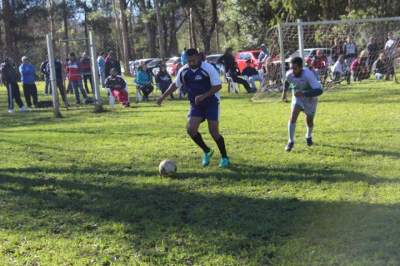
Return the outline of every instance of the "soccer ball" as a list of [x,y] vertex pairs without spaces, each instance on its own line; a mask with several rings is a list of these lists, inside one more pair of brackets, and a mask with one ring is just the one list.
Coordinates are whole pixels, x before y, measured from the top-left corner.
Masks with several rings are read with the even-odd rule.
[[175,162],[171,160],[165,159],[167,160],[163,160],[159,165],[159,172],[161,176],[171,176],[175,174],[177,170],[177,167]]

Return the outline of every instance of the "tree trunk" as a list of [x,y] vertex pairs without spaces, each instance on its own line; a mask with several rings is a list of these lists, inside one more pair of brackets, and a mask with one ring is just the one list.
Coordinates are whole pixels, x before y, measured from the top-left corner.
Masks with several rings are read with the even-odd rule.
[[177,32],[176,23],[175,12],[173,11],[171,11],[169,17],[169,38],[168,53],[171,55],[177,55],[178,53],[178,43],[176,34]]
[[[148,47],[149,56],[151,57],[155,57],[156,55],[156,49],[155,42],[156,36],[152,22],[152,18],[148,17],[148,10],[147,12],[148,7],[146,5],[145,0],[140,0],[139,3],[139,9],[141,13],[141,16],[145,18],[143,22],[145,27],[146,34]],[[150,2],[149,5],[150,7]]]
[[5,41],[6,55],[15,59],[15,47],[14,49],[15,41],[15,30],[13,30],[14,18],[14,12],[11,6],[10,5],[10,1],[6,0],[2,0],[3,13],[3,17],[5,32]]
[[156,13],[157,25],[158,38],[159,42],[159,51],[160,57],[161,59],[165,59],[166,55],[165,42],[165,38],[163,24],[163,19],[161,15],[160,5],[159,0],[154,0],[155,9]]
[[189,8],[189,19],[190,35],[191,40],[190,45],[191,43],[191,48],[197,48],[197,40],[196,35],[194,22],[192,8]]
[[[68,40],[68,14],[66,0],[63,0],[63,15],[64,33],[64,39],[67,40]],[[69,51],[69,42],[65,42],[65,56],[68,57]]]
[[89,41],[88,24],[87,11],[85,7],[84,10],[84,26],[85,40],[86,52],[88,53],[90,52],[89,45]]
[[200,12],[199,7],[195,5],[194,4],[193,9],[199,22],[201,28],[202,36],[202,40],[204,47],[204,51],[207,55],[210,52],[212,36],[215,30],[215,26],[218,22],[217,7],[217,0],[211,0],[211,18],[210,18],[206,15],[203,13],[208,13],[207,10]]
[[113,10],[115,15],[115,19],[116,35],[116,45],[115,43],[117,58],[119,58],[123,57],[123,48],[121,48],[122,38],[120,25],[120,17],[118,14],[117,6],[115,0],[112,1],[113,6]]
[[133,58],[136,58],[136,53],[134,39],[135,26],[134,15],[131,8],[129,10],[128,29],[128,37],[130,53]]
[[122,39],[123,55],[122,59],[124,64],[125,74],[130,72],[129,71],[129,60],[130,56],[128,46],[128,34],[126,16],[125,12],[126,10],[126,1],[124,0],[119,0],[120,21],[121,25],[122,33]]

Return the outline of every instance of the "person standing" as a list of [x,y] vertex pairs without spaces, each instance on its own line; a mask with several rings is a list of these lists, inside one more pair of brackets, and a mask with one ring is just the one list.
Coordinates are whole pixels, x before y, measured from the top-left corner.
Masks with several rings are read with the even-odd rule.
[[219,92],[222,88],[218,71],[210,64],[201,60],[198,51],[194,49],[187,50],[188,60],[188,64],[180,69],[175,80],[164,94],[158,99],[157,103],[161,105],[163,101],[177,89],[184,84],[187,89],[190,103],[190,110],[188,116],[187,133],[196,144],[201,148],[204,153],[202,160],[203,167],[208,166],[214,151],[207,146],[198,130],[200,125],[203,121],[207,120],[209,132],[216,143],[221,154],[221,158],[219,163],[219,167],[226,168],[231,164],[226,152],[225,141],[219,130]]
[[339,58],[340,55],[343,55],[343,47],[341,43],[339,38],[335,38],[334,40],[334,44],[331,48],[332,52],[332,60],[333,62],[337,62]]
[[396,49],[399,44],[398,41],[395,40],[393,32],[389,32],[387,36],[387,40],[385,44],[384,48],[386,59],[386,80],[389,80],[394,76],[395,72],[394,65],[394,61],[396,54]]
[[260,48],[261,50],[260,55],[259,53],[258,60],[260,65],[264,65],[266,61],[266,60],[269,56],[269,51],[266,45],[264,44],[262,44]]
[[35,67],[31,64],[29,63],[28,58],[27,56],[23,56],[21,60],[22,64],[19,66],[19,70],[21,78],[22,85],[26,103],[28,108],[32,108],[32,101],[35,108],[38,108],[38,97],[37,88],[35,82]]
[[105,60],[105,77],[107,77],[111,75],[111,69],[113,68],[117,71],[117,75],[121,75],[121,67],[119,61],[116,57],[114,52],[113,51],[109,51],[107,58]]
[[80,94],[78,93],[81,93],[84,99],[84,103],[87,103],[88,97],[86,92],[83,87],[81,74],[79,61],[76,56],[74,52],[70,53],[70,58],[67,65],[67,73],[70,84],[74,91],[76,100],[76,104],[80,104]]
[[369,57],[368,59],[369,65],[369,69],[371,70],[373,63],[377,60],[379,52],[379,48],[375,38],[373,37],[371,37],[366,47],[368,52]]
[[45,89],[44,94],[46,95],[51,94],[50,74],[49,72],[46,72],[48,61],[49,60],[46,60],[42,62],[40,68],[42,74],[45,81]]
[[1,65],[1,78],[3,83],[6,87],[7,89],[8,101],[8,113],[13,113],[14,111],[14,99],[15,101],[19,107],[20,112],[24,112],[25,108],[20,96],[19,86],[18,85],[18,75],[17,71],[14,66],[12,61],[10,58],[6,58],[4,62]]
[[105,87],[105,78],[106,80],[105,71],[105,58],[103,57],[107,54],[105,52],[101,52],[98,56],[97,61],[98,70],[101,83],[103,88]]
[[186,65],[188,63],[187,48],[185,47],[181,54],[181,62],[182,66]]
[[357,48],[357,46],[353,40],[353,38],[350,34],[347,38],[347,41],[344,43],[343,48],[343,53],[344,53],[347,65],[349,65],[350,66],[353,60],[357,58],[358,53]]
[[93,93],[94,93],[93,88],[93,84],[91,68],[91,61],[89,57],[86,52],[84,52],[80,60],[80,68],[84,84],[85,89],[87,93],[91,93],[90,92],[88,85],[88,81],[90,82],[90,86]]
[[[66,108],[70,106],[67,99],[66,94],[64,83],[63,74],[63,64],[57,59],[55,59],[54,64],[55,68],[56,80],[56,85],[58,88],[62,99]],[[48,68],[47,70],[50,74],[50,67],[48,63]]]

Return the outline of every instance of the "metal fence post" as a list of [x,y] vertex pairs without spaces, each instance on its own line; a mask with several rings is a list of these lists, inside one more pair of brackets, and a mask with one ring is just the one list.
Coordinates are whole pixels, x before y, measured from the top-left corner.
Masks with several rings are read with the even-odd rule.
[[55,68],[55,62],[53,50],[52,38],[52,34],[47,34],[46,37],[48,53],[48,62],[50,70],[50,81],[52,92],[52,100],[53,104],[54,114],[56,118],[61,118],[62,116],[59,105],[58,96],[57,86]]
[[94,42],[93,36],[93,32],[89,30],[89,44],[91,56],[91,65],[93,81],[94,88],[95,104],[95,112],[99,112],[103,111],[101,95],[100,97],[99,79],[99,76],[97,64],[96,53],[96,48]]

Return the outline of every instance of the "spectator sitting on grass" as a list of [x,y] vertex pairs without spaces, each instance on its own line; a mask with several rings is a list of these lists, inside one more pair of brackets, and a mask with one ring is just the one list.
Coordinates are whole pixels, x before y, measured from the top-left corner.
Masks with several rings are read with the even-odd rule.
[[374,62],[372,67],[372,71],[375,75],[375,78],[378,80],[382,80],[386,72],[386,61],[384,53],[380,53],[379,58]]
[[[162,93],[163,95],[167,89],[168,89],[172,82],[172,79],[168,72],[167,73],[165,64],[163,64],[160,66],[160,70],[156,76],[155,79],[157,87],[159,88]],[[173,94],[170,95],[171,99],[173,99]]]
[[368,61],[368,52],[365,50],[360,53],[359,57],[354,60],[351,65],[351,69],[354,81],[360,81],[364,79],[368,78],[369,74]]
[[345,59],[343,55],[340,55],[338,59],[335,63],[333,67],[333,80],[336,82],[340,82],[342,78],[346,78],[348,85],[350,82],[350,74],[345,63]]
[[252,90],[252,91],[256,91],[257,90],[256,86],[255,81],[259,81],[261,85],[263,83],[263,79],[260,74],[255,68],[251,66],[252,62],[251,58],[246,61],[246,66],[243,70],[242,72],[242,76],[244,76],[245,80],[249,83]]
[[152,80],[152,76],[149,72],[145,63],[143,61],[140,66],[136,75],[135,82],[136,86],[137,84],[137,89],[141,92],[143,96],[143,100],[147,101],[154,88],[153,89]]

